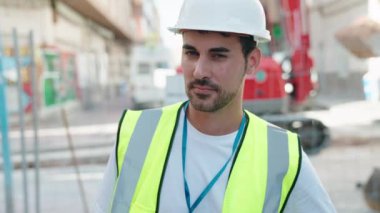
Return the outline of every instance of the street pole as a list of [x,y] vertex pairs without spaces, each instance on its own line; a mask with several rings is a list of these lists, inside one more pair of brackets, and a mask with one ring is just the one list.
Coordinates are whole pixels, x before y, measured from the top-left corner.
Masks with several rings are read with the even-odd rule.
[[13,34],[12,32],[13,37],[14,53],[14,58],[16,67],[17,75],[17,83],[18,99],[18,103],[19,107],[18,107],[20,135],[21,150],[22,162],[22,168],[23,184],[24,212],[28,213],[29,206],[28,205],[28,194],[27,167],[26,157],[25,138],[25,129],[24,108],[22,99],[23,87],[23,81],[21,73],[21,68],[19,50],[18,38],[18,34],[16,29],[13,29]]
[[77,181],[79,188],[80,193],[80,197],[82,201],[84,213],[90,213],[88,205],[84,188],[83,181],[81,177],[79,166],[79,163],[76,156],[75,151],[74,143],[73,143],[71,135],[69,128],[69,124],[65,108],[64,109],[63,103],[61,103],[62,105],[61,110],[61,114],[64,125],[66,132],[67,139],[71,155],[72,160],[74,164],[75,174],[76,172]]
[[39,151],[40,153],[39,142],[38,133],[39,125],[38,121],[39,119],[38,110],[38,106],[37,101],[39,100],[38,97],[38,92],[37,73],[35,64],[34,45],[34,36],[33,31],[30,31],[29,38],[29,45],[31,52],[30,56],[31,58],[31,72],[32,94],[31,98],[32,102],[33,123],[34,137],[34,148],[35,170],[35,193],[36,209],[36,213],[40,213],[40,170]]
[[79,165],[75,151],[75,149],[71,134],[67,115],[64,104],[65,104],[64,93],[66,90],[67,85],[63,84],[66,82],[59,82],[63,85],[59,94],[59,98],[61,107],[61,115],[62,119],[65,129],[68,144],[71,155],[72,160],[74,165],[74,169],[75,171],[81,199],[83,206],[83,212],[86,213],[90,213],[89,209],[83,183],[81,176]]
[[2,147],[3,163],[5,188],[6,208],[7,213],[14,213],[13,195],[12,172],[13,168],[10,156],[10,152],[8,132],[9,131],[8,126],[8,118],[7,101],[5,89],[6,83],[3,74],[3,62],[2,64],[3,56],[1,34],[0,37],[0,93],[0,121],[2,141]]

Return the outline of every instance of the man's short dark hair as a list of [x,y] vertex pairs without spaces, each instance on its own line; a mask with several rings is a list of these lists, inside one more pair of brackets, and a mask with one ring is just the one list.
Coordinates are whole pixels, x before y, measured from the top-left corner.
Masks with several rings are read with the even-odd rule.
[[254,39],[253,36],[239,36],[239,40],[242,47],[242,51],[245,59],[247,60],[248,55],[257,47],[257,43]]
[[[247,58],[250,53],[257,47],[257,42],[255,41],[253,36],[239,36],[239,40],[242,47],[242,52],[244,57],[247,63]],[[230,33],[224,32],[220,32],[221,35],[225,37],[228,37],[232,34]],[[208,33],[213,31],[199,30],[197,31],[202,34]]]

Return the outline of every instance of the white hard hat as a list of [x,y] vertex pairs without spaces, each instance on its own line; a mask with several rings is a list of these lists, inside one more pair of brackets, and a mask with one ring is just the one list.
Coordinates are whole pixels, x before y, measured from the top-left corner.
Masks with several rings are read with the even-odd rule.
[[266,42],[270,41],[271,37],[269,32],[266,28],[266,22],[264,10],[259,0],[184,0],[177,23],[174,27],[169,28],[170,31],[177,33],[181,32],[181,30],[199,30],[236,33],[243,34],[252,35],[257,42]]

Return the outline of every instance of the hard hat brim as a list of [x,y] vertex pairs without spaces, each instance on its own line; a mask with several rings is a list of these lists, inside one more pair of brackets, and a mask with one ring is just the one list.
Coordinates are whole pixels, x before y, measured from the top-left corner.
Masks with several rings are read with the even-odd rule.
[[255,41],[259,43],[263,43],[270,42],[271,38],[269,31],[265,37],[254,35],[251,34],[247,32],[235,32],[227,31],[225,30],[200,28],[201,27],[194,28],[188,27],[184,28],[174,27],[168,27],[167,29],[171,32],[175,33],[176,34],[180,34],[184,31],[186,30],[203,31],[217,32],[230,33],[240,34],[242,35],[253,36]]

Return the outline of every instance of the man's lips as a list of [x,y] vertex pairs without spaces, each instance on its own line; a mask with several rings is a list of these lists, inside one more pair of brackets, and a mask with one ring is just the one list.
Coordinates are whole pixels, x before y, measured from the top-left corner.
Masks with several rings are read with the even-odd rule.
[[218,89],[212,86],[208,85],[203,85],[195,84],[194,86],[193,84],[191,89],[194,94],[201,95],[210,95],[214,93],[218,92]]
[[215,88],[209,86],[205,86],[195,85],[193,88],[193,89],[201,91],[215,91]]
[[189,88],[189,89],[195,93],[199,94],[203,94],[207,95],[211,93],[218,92],[219,88],[216,84],[214,84],[206,79],[202,79],[202,80],[197,79],[190,83]]

